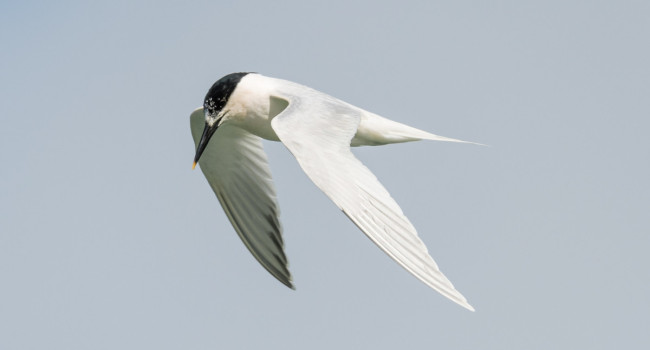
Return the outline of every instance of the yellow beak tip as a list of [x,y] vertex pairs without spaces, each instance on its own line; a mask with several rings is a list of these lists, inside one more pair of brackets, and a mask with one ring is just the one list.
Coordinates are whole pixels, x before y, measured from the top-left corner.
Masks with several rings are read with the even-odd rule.
[[195,162],[193,162],[192,169],[193,171],[195,168],[197,163]]

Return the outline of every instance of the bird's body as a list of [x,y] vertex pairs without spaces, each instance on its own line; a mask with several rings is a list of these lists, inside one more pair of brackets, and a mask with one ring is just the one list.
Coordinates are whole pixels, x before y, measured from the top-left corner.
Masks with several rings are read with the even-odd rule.
[[323,93],[308,87],[288,81],[264,76],[257,74],[246,74],[240,81],[228,100],[225,107],[229,111],[229,122],[261,138],[273,141],[281,141],[271,125],[271,119],[275,116],[271,110],[271,96],[284,94],[295,95],[300,94],[305,101],[312,99],[335,108],[344,109],[347,115],[353,114],[358,120],[358,124],[355,134],[350,143],[351,146],[381,145],[414,141],[423,139],[465,142],[436,135],[398,123],[369,112]]
[[195,157],[239,236],[259,262],[282,283],[293,288],[284,252],[275,193],[269,168],[260,138],[282,142],[289,149],[311,180],[375,243],[391,257],[423,282],[464,307],[474,310],[440,271],[414,229],[397,204],[375,177],[350,151],[350,146],[379,145],[428,139],[444,141],[465,142],[428,133],[384,118],[302,85],[253,73],[233,73],[217,81],[207,93],[203,106],[191,114],[191,127],[197,150]]

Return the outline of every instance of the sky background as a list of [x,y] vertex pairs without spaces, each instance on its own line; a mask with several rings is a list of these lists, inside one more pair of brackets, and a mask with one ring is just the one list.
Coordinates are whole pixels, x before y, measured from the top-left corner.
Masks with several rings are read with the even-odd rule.
[[[104,1],[1,1],[0,6],[0,349],[641,349],[650,347],[650,256],[650,161],[650,1],[318,1]],[[220,76],[237,71],[252,71],[305,84],[385,117],[441,135],[483,143],[491,147],[434,142],[424,142],[355,149],[357,156],[379,177],[413,223],[442,270],[477,310],[474,314],[449,301],[408,274],[370,242],[305,176],[290,153],[279,143],[265,142],[282,209],[285,245],[297,290],[293,291],[280,284],[257,263],[237,237],[200,170],[191,171],[194,150],[189,128],[189,113],[201,104],[206,91]]]

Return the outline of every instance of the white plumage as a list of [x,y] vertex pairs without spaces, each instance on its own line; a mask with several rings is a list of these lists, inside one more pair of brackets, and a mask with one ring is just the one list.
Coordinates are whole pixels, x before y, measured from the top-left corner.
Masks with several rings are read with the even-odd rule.
[[284,253],[275,190],[260,138],[282,142],[294,156],[309,178],[379,247],[408,271],[429,286],[460,305],[473,311],[472,307],[440,271],[413,227],[398,205],[373,174],[351,153],[350,146],[379,145],[425,139],[444,141],[465,142],[428,133],[384,118],[302,85],[257,74],[235,73],[220,79],[208,93],[204,107],[194,111],[191,116],[191,127],[197,150],[197,161],[239,236],[254,256],[270,273],[287,286],[293,288]]

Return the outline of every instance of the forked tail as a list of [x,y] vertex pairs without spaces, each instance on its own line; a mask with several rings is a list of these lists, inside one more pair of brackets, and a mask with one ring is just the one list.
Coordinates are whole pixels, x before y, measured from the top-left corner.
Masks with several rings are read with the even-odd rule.
[[351,143],[351,146],[376,145],[381,145],[395,143],[399,143],[422,140],[424,139],[429,140],[453,142],[466,143],[481,145],[480,143],[465,141],[437,135],[390,120],[372,113],[367,112],[362,118],[356,134]]

